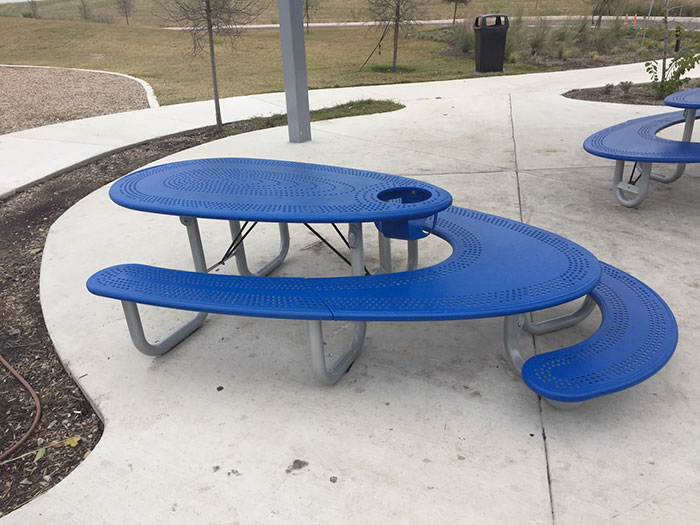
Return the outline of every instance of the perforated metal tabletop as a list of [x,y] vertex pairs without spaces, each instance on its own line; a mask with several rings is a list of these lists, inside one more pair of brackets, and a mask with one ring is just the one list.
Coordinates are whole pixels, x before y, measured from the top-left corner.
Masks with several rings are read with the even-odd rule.
[[434,185],[395,175],[332,166],[284,161],[243,158],[211,158],[170,163],[136,171],[118,180],[110,189],[110,196],[114,202],[130,209],[180,216],[217,219],[296,223],[309,222],[353,223],[428,217],[448,207],[452,200],[448,192]]

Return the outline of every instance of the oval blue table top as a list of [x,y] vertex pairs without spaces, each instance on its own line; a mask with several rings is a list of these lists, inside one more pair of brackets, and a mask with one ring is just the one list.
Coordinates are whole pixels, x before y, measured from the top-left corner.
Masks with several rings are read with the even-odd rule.
[[452,199],[448,192],[434,185],[399,176],[340,167],[285,161],[244,158],[211,158],[177,162],[146,168],[127,175],[115,182],[109,192],[113,201],[125,207],[142,211],[191,217],[233,220],[247,220],[269,222],[340,222],[345,223],[405,219],[430,216],[450,206]]
[[678,92],[668,96],[664,99],[664,103],[669,106],[681,108],[696,109],[700,108],[700,88],[696,88]]

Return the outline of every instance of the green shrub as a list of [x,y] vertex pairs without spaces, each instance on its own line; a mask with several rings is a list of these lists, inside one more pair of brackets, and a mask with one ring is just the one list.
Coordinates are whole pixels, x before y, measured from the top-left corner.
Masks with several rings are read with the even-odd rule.
[[530,40],[530,47],[532,54],[538,54],[544,49],[551,30],[551,24],[545,19],[539,18],[533,30]]
[[475,49],[475,35],[473,29],[470,24],[464,23],[458,33],[457,38],[457,43],[459,48],[463,53],[467,53]]
[[690,78],[685,75],[695,67],[700,61],[700,55],[689,49],[682,49],[670,62],[667,67],[665,72],[660,71],[661,68],[660,61],[651,61],[645,63],[646,69],[651,77],[651,88],[661,100],[670,94],[681,90],[683,86]]
[[525,38],[524,34],[523,21],[522,17],[518,16],[510,19],[510,26],[506,37],[505,52],[506,60],[510,63],[517,61],[519,54],[519,50],[522,49]]
[[629,81],[620,81],[619,86],[625,95],[629,93],[629,91],[633,84],[633,82]]

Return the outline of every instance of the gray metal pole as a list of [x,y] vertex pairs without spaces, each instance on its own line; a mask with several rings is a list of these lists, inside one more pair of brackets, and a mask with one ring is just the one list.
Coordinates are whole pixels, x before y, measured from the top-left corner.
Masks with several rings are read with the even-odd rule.
[[298,143],[311,140],[309,103],[304,38],[303,13],[301,0],[278,0],[278,7],[285,87],[289,140]]

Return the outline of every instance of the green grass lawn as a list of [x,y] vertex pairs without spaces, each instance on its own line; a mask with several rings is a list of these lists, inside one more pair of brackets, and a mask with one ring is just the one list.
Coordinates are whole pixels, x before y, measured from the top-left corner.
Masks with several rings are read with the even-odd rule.
[[[466,16],[470,18],[475,14],[502,12],[512,15],[524,14],[535,14],[535,6],[539,15],[576,15],[590,12],[590,3],[585,0],[472,0],[466,8],[460,5],[458,9],[458,16]],[[320,22],[341,21],[365,21],[369,19],[366,0],[321,0],[319,10],[311,16],[312,21]],[[43,19],[71,20],[81,20],[78,9],[79,0],[47,0],[39,3],[39,12]],[[155,26],[171,25],[163,20],[161,8],[152,0],[134,0],[135,9],[130,21],[132,24]],[[87,4],[92,16],[95,20],[123,24],[124,20],[116,9],[114,0],[88,0]],[[452,19],[453,5],[440,0],[427,0],[424,19]],[[26,2],[8,4],[0,4],[0,16],[8,16],[19,17],[23,11],[29,12]],[[277,2],[272,0],[256,23],[267,24],[278,23]]]
[[[0,63],[73,67],[126,73],[143,79],[151,84],[161,104],[171,104],[212,98],[211,77],[208,59],[203,56],[193,59],[186,57],[190,47],[189,36],[179,31],[133,26],[9,18],[0,18]],[[374,47],[379,35],[375,31],[362,28],[313,30],[306,38],[307,63],[310,88],[319,88],[450,79],[474,76],[474,64],[472,60],[440,54],[446,44],[427,40],[405,39],[399,43],[399,64],[412,72],[392,74],[372,71],[371,65],[388,65],[390,61],[390,45],[385,46],[382,55],[375,55],[363,71],[358,69]],[[222,97],[284,90],[279,33],[276,31],[248,31],[242,36],[233,52],[222,42],[217,43],[217,61],[220,93]],[[534,71],[532,67],[506,65],[506,74]]]

